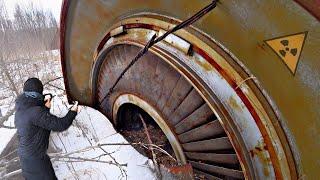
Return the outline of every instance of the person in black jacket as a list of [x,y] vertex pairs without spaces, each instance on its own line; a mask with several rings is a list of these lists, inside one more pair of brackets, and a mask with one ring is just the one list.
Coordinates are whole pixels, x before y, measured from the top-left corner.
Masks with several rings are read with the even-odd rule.
[[76,103],[63,118],[59,118],[49,113],[51,105],[51,99],[44,101],[43,92],[43,84],[38,78],[29,78],[24,84],[23,93],[17,97],[16,102],[15,125],[17,129],[18,139],[19,140],[18,153],[22,169],[22,174],[25,179],[30,180],[52,180],[57,179],[49,157],[48,158],[47,151],[49,141],[50,131],[56,131],[60,132],[69,128],[71,125],[77,114],[78,107]]

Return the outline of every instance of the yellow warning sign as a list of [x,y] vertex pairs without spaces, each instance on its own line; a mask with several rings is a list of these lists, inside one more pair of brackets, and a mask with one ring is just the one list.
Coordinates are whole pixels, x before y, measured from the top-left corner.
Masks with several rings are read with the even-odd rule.
[[299,58],[300,58],[301,53],[307,33],[308,32],[303,32],[301,33],[293,34],[279,37],[268,40],[265,41],[268,46],[281,58],[293,74],[295,73]]

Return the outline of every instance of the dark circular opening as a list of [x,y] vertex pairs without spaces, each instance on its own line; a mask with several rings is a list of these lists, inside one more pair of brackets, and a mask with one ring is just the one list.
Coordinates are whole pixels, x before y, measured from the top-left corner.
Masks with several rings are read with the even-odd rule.
[[[175,158],[174,152],[169,141],[164,133],[158,125],[150,115],[138,106],[129,103],[127,104],[123,104],[119,109],[117,115],[117,124],[116,128],[124,137],[129,143],[137,143],[150,144],[148,137],[149,136],[153,144],[159,147],[164,150],[173,157]],[[171,157],[157,149],[154,148],[154,154],[155,152],[157,162],[169,168],[179,164],[171,158]],[[132,146],[140,153],[152,160],[152,152],[150,146],[136,145]],[[146,128],[144,127],[143,122],[145,122]]]

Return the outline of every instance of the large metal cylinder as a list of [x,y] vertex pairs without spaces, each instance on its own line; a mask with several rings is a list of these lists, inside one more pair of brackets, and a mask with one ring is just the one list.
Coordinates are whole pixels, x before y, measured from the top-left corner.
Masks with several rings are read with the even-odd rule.
[[[183,77],[199,96],[216,116],[231,143],[246,178],[295,179],[300,178],[317,179],[319,166],[320,112],[320,53],[319,48],[320,42],[319,1],[266,0],[262,1],[254,0],[220,0],[215,9],[190,27],[178,31],[171,36],[171,40],[160,42],[150,49],[150,57],[155,56],[163,61],[165,69],[172,69],[171,80],[179,76]],[[113,107],[117,97],[123,93],[144,92],[133,88],[129,89],[119,89],[119,93],[112,101],[102,102],[101,98],[121,69],[131,56],[116,60],[121,54],[112,55],[108,54],[121,46],[119,51],[134,53],[134,49],[143,47],[154,33],[161,34],[192,15],[212,1],[207,0],[199,1],[182,0],[166,1],[112,0],[75,1],[69,0],[63,3],[61,19],[61,60],[67,93],[69,100],[77,100],[81,103],[99,108],[111,120],[115,122]],[[153,103],[151,95],[142,93],[138,95],[158,112],[168,124],[173,134],[179,135],[176,124],[172,125],[163,111],[158,108],[159,104]],[[128,75],[128,79],[144,79],[142,68],[132,71],[136,75]],[[192,162],[195,169],[211,168],[198,162]],[[189,149],[182,145],[184,153],[190,156]],[[109,71],[110,67],[120,69],[117,71]],[[155,59],[146,57],[144,61]],[[151,80],[145,79],[146,84]],[[179,143],[183,144],[178,137]]]

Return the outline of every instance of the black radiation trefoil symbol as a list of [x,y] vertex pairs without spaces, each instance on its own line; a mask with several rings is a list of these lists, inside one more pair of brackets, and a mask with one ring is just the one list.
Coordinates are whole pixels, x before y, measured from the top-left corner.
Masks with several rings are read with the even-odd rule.
[[297,54],[297,48],[294,48],[290,49],[289,46],[289,41],[287,40],[283,40],[279,42],[284,46],[284,49],[280,50],[279,49],[279,53],[284,57],[288,54],[286,53],[290,53],[294,56],[298,55]]

